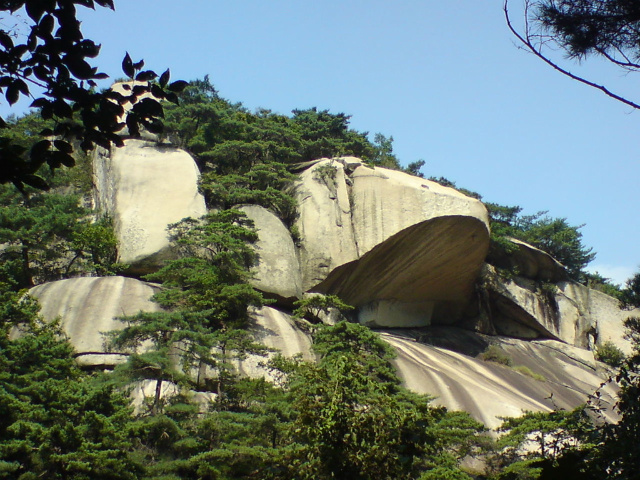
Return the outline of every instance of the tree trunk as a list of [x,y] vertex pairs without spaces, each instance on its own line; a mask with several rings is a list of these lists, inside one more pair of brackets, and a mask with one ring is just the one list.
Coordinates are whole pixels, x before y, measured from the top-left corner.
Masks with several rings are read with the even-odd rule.
[[160,379],[158,379],[156,383],[156,386],[154,400],[152,410],[152,415],[156,415],[161,412],[160,411],[161,392],[162,382],[164,382]]

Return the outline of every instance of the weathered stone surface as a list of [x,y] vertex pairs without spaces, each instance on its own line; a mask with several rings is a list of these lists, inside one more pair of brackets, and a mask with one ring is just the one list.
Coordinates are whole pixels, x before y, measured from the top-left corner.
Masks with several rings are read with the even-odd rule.
[[482,203],[451,188],[400,172],[381,168],[373,169],[362,165],[357,159],[347,157],[319,161],[303,172],[297,188],[300,211],[298,226],[302,235],[301,262],[303,289],[338,295],[348,303],[361,308],[361,322],[376,326],[406,326],[429,325],[433,311],[457,315],[456,308],[441,309],[438,304],[455,302],[464,303],[470,296],[473,284],[488,250],[488,214]]
[[382,242],[404,229],[429,219],[451,216],[475,218],[483,223],[488,231],[488,213],[483,204],[476,199],[466,196],[454,189],[443,186],[437,183],[394,170],[358,166],[351,176],[353,183],[352,193],[353,203],[352,219],[359,256],[364,255]]
[[501,278],[492,266],[486,265],[483,271],[484,285],[488,289],[491,302],[491,322],[499,334],[513,337],[529,339],[541,337],[561,340],[577,347],[593,349],[598,345],[610,340],[629,354],[631,350],[630,342],[624,338],[623,320],[630,316],[640,314],[640,310],[630,311],[620,310],[618,300],[574,282],[564,281],[556,284],[539,282],[517,276],[510,279]]
[[[579,312],[580,317],[585,318],[588,328],[584,327],[577,330],[587,332],[589,336],[589,346],[593,347],[611,341],[629,355],[632,351],[632,344],[625,336],[625,331],[623,323],[626,318],[633,316],[640,316],[640,309],[623,310],[619,308],[619,301],[603,293],[573,282],[559,282],[558,286],[559,290],[568,303],[575,305],[575,309]],[[579,336],[587,336],[582,334]]]
[[[567,329],[567,325],[562,326],[554,295],[542,292],[540,285],[531,280],[520,277],[515,277],[508,279],[500,277],[492,266],[486,264],[483,272],[484,286],[488,288],[491,301],[491,320],[498,334],[514,337],[531,339],[541,337],[560,339]],[[567,335],[574,341],[573,335]]]
[[42,284],[31,289],[28,293],[38,299],[41,306],[41,314],[46,320],[61,319],[61,325],[79,355],[78,360],[80,364],[112,366],[123,361],[123,356],[108,352],[104,345],[103,333],[124,328],[124,324],[116,318],[135,314],[141,311],[159,311],[160,307],[149,299],[158,288],[150,284],[132,278],[113,276],[111,277],[81,277]]
[[491,248],[487,261],[494,266],[518,273],[519,276],[529,279],[545,282],[556,282],[568,280],[568,275],[563,265],[547,253],[535,247],[517,239],[511,238],[511,242],[517,246],[517,249],[513,252],[508,253]]
[[[414,391],[435,396],[435,404],[446,406],[450,410],[465,410],[491,429],[502,423],[499,417],[520,415],[525,411],[550,411],[556,408],[573,408],[583,403],[600,385],[605,377],[604,372],[599,372],[590,353],[581,349],[568,350],[568,345],[555,341],[527,341],[498,337],[485,337],[461,330],[449,327],[438,330],[438,334],[457,349],[453,350],[417,342],[409,330],[382,332],[382,337],[398,351],[396,363],[401,377],[407,387]],[[483,343],[488,347],[489,341],[499,345],[511,359],[515,368],[481,360],[455,350],[476,348]],[[610,385],[600,390],[604,407],[614,405],[615,390]],[[517,366],[525,366],[533,372],[544,377],[544,381],[517,372]],[[614,419],[615,415],[608,410],[608,418]]]
[[278,296],[284,299],[297,298],[302,295],[300,268],[296,249],[289,231],[279,218],[261,206],[251,205],[238,207],[253,221],[258,233],[259,239],[254,246],[259,257],[252,283],[254,287],[264,292]]
[[[331,272],[327,279],[314,288],[318,291],[338,295],[346,302],[357,307],[363,307],[363,322],[375,326],[422,326],[430,324],[432,311],[438,303],[455,302],[464,305],[472,293],[475,280],[482,265],[488,246],[488,233],[483,222],[473,217],[459,216],[443,216],[421,222],[405,229],[382,242],[358,260],[342,266]],[[393,312],[387,308],[380,310],[380,301],[384,301],[387,306],[394,305]],[[372,309],[377,311],[375,320],[371,314]]]
[[130,139],[125,141],[125,147],[113,148],[111,152],[99,151],[94,159],[96,208],[113,218],[116,233],[119,243],[119,262],[131,265],[131,272],[142,274],[157,269],[164,260],[172,256],[166,227],[186,217],[199,217],[207,213],[203,197],[198,193],[197,184],[199,174],[194,161],[185,151],[168,146],[158,146],[151,142]]
[[364,166],[352,156],[330,160],[326,159],[319,161],[303,172],[296,188],[297,196],[300,206],[300,216],[297,224],[303,238],[301,260],[303,272],[303,290],[309,290],[325,279],[327,275],[338,267],[361,257],[383,242],[405,229],[434,218],[455,216],[474,218],[484,225],[488,233],[488,214],[482,203],[455,190],[402,172],[379,168],[374,169]]
[[[302,238],[300,254],[303,291],[307,291],[322,281],[333,269],[359,258],[351,218],[351,208],[347,186],[347,179],[342,162],[331,160],[322,160],[302,172],[295,189],[299,207],[299,218],[296,223]],[[335,169],[333,177],[327,174],[323,177],[318,171]]]
[[311,352],[311,336],[297,328],[291,316],[279,310],[269,307],[262,307],[251,312],[251,322],[250,330],[257,341],[272,349],[274,351],[266,357],[250,355],[244,360],[235,362],[238,372],[256,378],[264,377],[272,381],[278,381],[273,372],[261,365],[274,353],[279,352],[286,357],[292,357],[300,353],[304,359],[311,360],[315,358]]

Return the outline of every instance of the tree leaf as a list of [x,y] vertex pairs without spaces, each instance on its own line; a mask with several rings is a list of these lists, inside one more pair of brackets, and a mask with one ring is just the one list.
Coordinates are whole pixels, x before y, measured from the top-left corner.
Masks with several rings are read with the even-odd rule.
[[20,95],[20,92],[17,86],[13,83],[7,88],[7,90],[5,96],[7,100],[7,102],[11,105],[15,104],[18,100]]
[[160,76],[159,83],[162,88],[166,87],[167,84],[170,78],[170,69],[168,69]]
[[123,60],[122,65],[122,69],[125,74],[128,78],[133,78],[135,74],[135,71],[131,58],[127,52]]
[[54,145],[58,150],[68,154],[70,154],[73,152],[73,148],[68,142],[61,140],[54,140]]
[[157,75],[156,73],[150,70],[146,70],[139,73],[137,75],[135,79],[137,81],[149,81],[154,79],[158,76]]
[[50,187],[46,181],[41,177],[37,175],[33,174],[27,174],[22,176],[21,180],[25,183],[37,189],[46,191],[50,190]]
[[7,50],[8,50],[12,49],[14,45],[13,42],[12,38],[4,31],[0,30],[0,45],[1,45]]
[[183,80],[177,80],[179,81],[172,82],[168,87],[168,88],[171,92],[175,92],[178,93],[184,90],[188,84],[189,83]]
[[33,0],[25,2],[25,8],[28,15],[32,20],[37,23],[43,15],[45,10],[45,6],[43,2],[38,0]]

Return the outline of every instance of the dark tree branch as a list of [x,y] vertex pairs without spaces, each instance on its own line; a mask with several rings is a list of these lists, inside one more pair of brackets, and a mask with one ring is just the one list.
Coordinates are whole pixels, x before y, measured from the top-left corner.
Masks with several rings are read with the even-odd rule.
[[[617,94],[611,91],[606,87],[579,76],[563,68],[543,54],[540,48],[536,48],[531,40],[532,36],[529,29],[528,18],[525,19],[525,32],[522,34],[516,30],[511,21],[508,9],[509,0],[505,0],[503,7],[506,22],[509,29],[522,45],[525,48],[543,61],[557,71],[572,79],[601,91],[606,95],[635,109],[640,109],[640,105]],[[530,2],[527,0],[525,3],[525,12],[529,10]]]
[[625,58],[624,62],[616,59],[612,56],[602,49],[597,49],[598,53],[604,57],[611,62],[623,68],[633,71],[640,69],[640,64],[635,63],[631,62],[618,48],[618,52]]

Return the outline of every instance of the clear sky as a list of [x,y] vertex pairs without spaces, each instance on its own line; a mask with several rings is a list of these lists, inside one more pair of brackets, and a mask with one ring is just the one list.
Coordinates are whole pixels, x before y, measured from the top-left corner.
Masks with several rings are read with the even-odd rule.
[[[403,163],[425,159],[424,176],[443,176],[483,195],[486,201],[522,206],[527,215],[546,209],[553,217],[566,217],[571,225],[585,224],[582,230],[584,242],[598,253],[590,268],[620,283],[640,269],[640,233],[638,183],[640,178],[639,113],[561,75],[517,47],[504,22],[501,0],[400,1],[364,0],[247,0],[229,1],[199,0],[116,0],[116,10],[82,11],[84,35],[104,45],[95,65],[114,78],[121,76],[120,62],[127,50],[135,61],[144,57],[147,67],[160,72],[170,66],[173,79],[191,80],[208,74],[222,96],[252,109],[262,107],[285,114],[296,108],[316,107],[352,115],[351,125],[358,130],[394,136],[394,150]],[[637,93],[633,79],[594,61],[574,69],[629,94]]]

